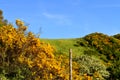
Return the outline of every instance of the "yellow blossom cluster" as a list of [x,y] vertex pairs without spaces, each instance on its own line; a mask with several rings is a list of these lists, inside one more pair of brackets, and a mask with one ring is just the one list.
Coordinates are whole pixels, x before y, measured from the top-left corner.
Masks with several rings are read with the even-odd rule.
[[27,77],[24,78],[29,79],[38,80],[43,79],[47,80],[50,79],[64,79],[60,76],[62,73],[62,69],[59,63],[54,56],[53,51],[54,53],[54,51],[53,47],[49,44],[47,44],[43,42],[41,42],[39,38],[38,38],[31,32],[30,32],[26,35],[25,36],[25,32],[23,29],[22,34],[20,28],[24,26],[24,23],[22,21],[18,20],[16,20],[16,23],[18,27],[17,29],[12,26],[13,25],[8,25],[1,27],[0,28],[0,48],[1,54],[0,52],[0,57],[2,57],[0,62],[2,63],[4,62],[8,65],[12,65],[10,64],[21,66],[19,67],[24,67],[25,64],[29,69],[31,73],[31,76]]

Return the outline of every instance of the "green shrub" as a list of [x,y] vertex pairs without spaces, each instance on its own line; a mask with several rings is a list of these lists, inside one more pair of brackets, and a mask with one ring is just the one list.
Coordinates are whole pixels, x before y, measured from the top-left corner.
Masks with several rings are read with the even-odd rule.
[[110,73],[110,78],[109,76],[108,80],[119,80],[120,78],[120,60],[116,61],[114,61],[114,62],[108,69]]
[[119,39],[120,41],[120,34],[115,34],[117,35],[113,35],[113,37]]
[[6,78],[4,74],[0,74],[0,80],[10,80]]
[[81,38],[79,38],[74,46],[78,46],[76,47],[81,46],[87,47],[88,46],[88,42],[85,40]]
[[98,51],[97,51],[94,49],[88,49],[84,51],[84,52],[85,55],[94,56],[92,55],[97,56],[99,55]]
[[104,65],[104,63],[97,59],[91,56],[83,55],[79,57],[72,59],[75,61],[80,65],[79,70],[80,75],[88,74],[86,75],[91,76],[93,76],[94,79],[98,79],[97,78],[101,79],[105,79],[109,77],[109,73],[106,69],[108,68]]

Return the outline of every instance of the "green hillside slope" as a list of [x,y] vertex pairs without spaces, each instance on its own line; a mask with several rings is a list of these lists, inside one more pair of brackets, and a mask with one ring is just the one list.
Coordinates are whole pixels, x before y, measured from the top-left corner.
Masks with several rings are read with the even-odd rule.
[[61,53],[62,54],[67,54],[68,55],[70,47],[73,51],[73,56],[81,55],[85,49],[85,47],[78,47],[74,46],[76,43],[77,39],[42,39],[40,40],[48,43],[49,43],[56,48],[57,52]]

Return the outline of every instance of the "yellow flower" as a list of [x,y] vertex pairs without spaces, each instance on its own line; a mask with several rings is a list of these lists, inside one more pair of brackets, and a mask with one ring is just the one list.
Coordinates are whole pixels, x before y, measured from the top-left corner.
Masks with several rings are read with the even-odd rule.
[[50,79],[54,78],[53,77],[51,73],[50,74]]

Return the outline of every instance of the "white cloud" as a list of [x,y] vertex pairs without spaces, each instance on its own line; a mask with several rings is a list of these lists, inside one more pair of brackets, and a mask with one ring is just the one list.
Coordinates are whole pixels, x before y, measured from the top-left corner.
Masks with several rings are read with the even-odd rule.
[[45,11],[42,15],[47,18],[54,21],[56,23],[60,25],[71,25],[71,22],[69,18],[68,20],[68,17],[64,15],[58,14],[51,14],[46,12]]

